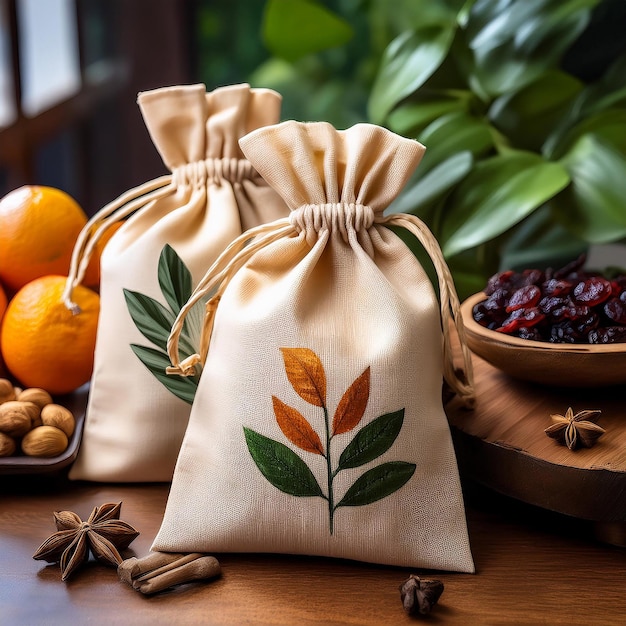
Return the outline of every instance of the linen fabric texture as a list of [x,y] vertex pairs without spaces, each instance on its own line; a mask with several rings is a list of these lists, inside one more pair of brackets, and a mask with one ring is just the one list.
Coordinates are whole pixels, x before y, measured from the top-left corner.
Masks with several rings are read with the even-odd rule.
[[[165,345],[171,324],[191,288],[232,240],[249,228],[289,214],[285,204],[244,157],[237,140],[256,128],[279,121],[281,95],[268,89],[252,89],[246,84],[227,86],[207,93],[203,84],[162,88],[138,94],[138,104],[150,135],[170,174],[133,189],[102,209],[85,228],[76,248],[66,294],[71,305],[71,288],[79,282],[96,239],[113,224],[127,217],[104,249],[101,262],[101,305],[93,373],[82,442],[78,456],[69,474],[72,479],[121,482],[170,481],[189,416],[194,387],[168,379],[164,371],[168,361]],[[193,351],[200,327],[190,322],[185,333]],[[148,367],[159,370],[159,379]]]
[[[442,374],[445,368],[442,320],[437,296],[425,272],[403,241],[388,226],[384,211],[401,190],[426,150],[422,145],[374,125],[360,124],[341,132],[326,123],[286,122],[252,132],[239,141],[246,157],[290,206],[290,217],[247,233],[214,264],[188,303],[220,285],[208,308],[204,331],[211,334],[205,354],[181,360],[175,339],[186,309],[182,311],[170,337],[171,371],[190,373],[196,363],[205,363],[176,468],[164,517],[152,550],[183,552],[267,552],[330,556],[393,565],[470,572],[474,570],[456,461],[442,401]],[[460,383],[461,392],[471,403],[472,389]]]

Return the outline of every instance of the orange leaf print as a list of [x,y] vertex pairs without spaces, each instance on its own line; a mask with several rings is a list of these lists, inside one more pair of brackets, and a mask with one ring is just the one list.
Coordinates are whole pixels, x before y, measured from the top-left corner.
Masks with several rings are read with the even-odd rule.
[[332,428],[333,435],[345,433],[351,430],[359,423],[363,416],[368,402],[370,389],[370,368],[368,367],[352,384],[344,394],[340,401],[334,416]]
[[286,373],[289,381],[298,395],[311,404],[321,407],[325,407],[326,399],[326,379],[323,366],[319,358],[312,350],[305,348],[280,348],[284,361]]
[[317,454],[324,455],[323,447],[320,439],[307,420],[295,409],[287,405],[273,395],[272,397],[274,411],[277,422],[283,433],[290,441],[303,450]]

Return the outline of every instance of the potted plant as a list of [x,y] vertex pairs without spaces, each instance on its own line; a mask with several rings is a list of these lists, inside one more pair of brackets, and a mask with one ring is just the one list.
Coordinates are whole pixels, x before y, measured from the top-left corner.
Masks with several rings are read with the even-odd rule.
[[[254,78],[288,92],[307,95],[317,105],[316,116],[321,117],[319,94],[325,94],[328,120],[344,104],[340,121],[348,122],[359,115],[358,98],[366,94],[363,118],[420,141],[429,149],[411,181],[390,210],[411,212],[421,217],[438,237],[462,297],[481,289],[489,275],[504,267],[546,266],[570,260],[591,245],[626,240],[626,49],[620,36],[611,37],[610,29],[618,27],[624,17],[623,3],[606,0],[435,0],[353,3],[351,13],[342,2],[345,19],[312,0],[271,0],[267,3],[263,30],[268,49],[283,60],[272,59],[261,67]],[[585,68],[580,61],[595,52],[595,67]],[[359,41],[349,37],[359,31]],[[293,25],[306,24],[299,32]]]

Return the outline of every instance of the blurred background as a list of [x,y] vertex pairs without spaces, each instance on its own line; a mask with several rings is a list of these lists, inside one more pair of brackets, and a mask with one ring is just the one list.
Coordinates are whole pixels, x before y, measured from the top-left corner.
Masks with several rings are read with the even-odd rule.
[[560,262],[588,249],[590,245],[622,243],[626,236],[626,5],[623,0],[291,0],[0,0],[0,196],[23,184],[44,184],[68,191],[90,215],[128,189],[166,172],[143,124],[136,102],[137,92],[175,84],[204,83],[208,89],[239,82],[274,88],[283,94],[283,119],[326,120],[343,129],[362,120],[377,123],[427,144],[427,157],[394,208],[421,216],[438,237],[463,293],[472,293],[498,267]]

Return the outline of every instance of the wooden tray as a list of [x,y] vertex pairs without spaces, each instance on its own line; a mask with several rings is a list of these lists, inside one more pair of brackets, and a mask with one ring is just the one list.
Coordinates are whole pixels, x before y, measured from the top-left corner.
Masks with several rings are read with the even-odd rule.
[[0,458],[0,475],[21,474],[36,474],[54,472],[69,466],[76,458],[82,437],[89,386],[87,384],[73,393],[66,396],[54,398],[54,401],[71,410],[74,416],[76,424],[74,432],[71,437],[66,450],[61,454],[55,457],[47,458],[32,457],[24,455],[18,455]]
[[[553,388],[516,380],[498,370],[479,357],[474,356],[477,403],[474,411],[466,411],[455,398],[446,405],[461,475],[501,493],[542,508],[593,522],[597,537],[610,543],[626,546],[626,390],[624,386],[589,389]],[[585,409],[598,409],[602,411],[599,423],[606,431],[593,448],[572,451],[546,436],[543,430],[551,424],[550,414],[564,414],[570,405],[575,412]]]

